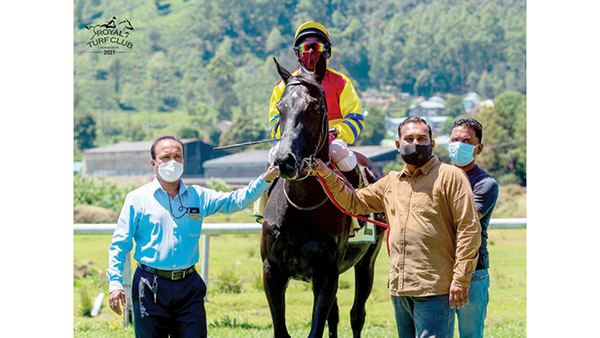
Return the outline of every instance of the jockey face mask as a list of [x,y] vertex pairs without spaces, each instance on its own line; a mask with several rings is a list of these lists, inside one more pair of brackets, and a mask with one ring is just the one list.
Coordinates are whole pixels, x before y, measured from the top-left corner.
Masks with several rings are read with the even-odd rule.
[[312,72],[315,69],[316,63],[320,55],[326,53],[326,45],[313,38],[309,38],[308,41],[300,43],[295,49],[302,64],[305,69]]
[[314,71],[317,61],[319,57],[322,53],[316,52],[309,50],[309,51],[304,53],[300,53],[300,59],[302,63],[303,67],[304,67],[309,71]]

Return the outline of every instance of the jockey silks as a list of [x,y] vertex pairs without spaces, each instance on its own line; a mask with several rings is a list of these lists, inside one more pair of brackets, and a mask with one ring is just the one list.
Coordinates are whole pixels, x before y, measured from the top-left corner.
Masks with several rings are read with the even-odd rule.
[[[326,68],[328,69],[322,82],[322,86],[326,96],[328,112],[329,126],[337,129],[338,133],[337,137],[345,140],[348,144],[352,144],[360,133],[364,125],[364,119],[359,98],[351,82],[345,75],[330,68]],[[272,94],[270,102],[269,119],[269,126],[272,138],[280,139],[279,120],[280,114],[276,106],[280,99],[286,84],[281,80],[275,87]],[[299,68],[291,74],[296,75],[304,70]]]

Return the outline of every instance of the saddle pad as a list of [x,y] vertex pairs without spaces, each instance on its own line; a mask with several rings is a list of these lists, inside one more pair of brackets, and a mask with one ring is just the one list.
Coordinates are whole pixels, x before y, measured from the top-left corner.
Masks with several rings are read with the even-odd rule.
[[350,237],[348,242],[349,244],[370,243],[376,243],[376,239],[375,224],[368,222],[366,222],[366,225],[356,232],[354,237]]

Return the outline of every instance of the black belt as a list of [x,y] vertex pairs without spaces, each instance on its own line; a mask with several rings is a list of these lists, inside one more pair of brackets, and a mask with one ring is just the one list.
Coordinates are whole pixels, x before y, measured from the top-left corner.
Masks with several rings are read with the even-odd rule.
[[180,280],[191,274],[196,271],[195,269],[195,265],[191,266],[190,268],[178,270],[161,270],[150,267],[140,263],[138,263],[138,267],[147,272],[158,275],[156,276],[167,278],[173,280]]

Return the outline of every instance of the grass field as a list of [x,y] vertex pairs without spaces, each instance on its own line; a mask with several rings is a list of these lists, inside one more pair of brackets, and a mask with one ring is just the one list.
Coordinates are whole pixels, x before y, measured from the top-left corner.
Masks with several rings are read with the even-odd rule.
[[[259,252],[260,236],[254,235],[233,235],[211,236],[208,290],[206,305],[209,337],[272,337],[270,312],[262,288],[262,265]],[[489,237],[491,288],[485,332],[485,337],[526,337],[526,229],[490,229]],[[105,235],[74,235],[74,263],[76,267],[74,282],[74,314],[73,327],[74,337],[133,337],[133,326],[123,328],[121,317],[112,312],[108,306],[108,287],[105,276],[108,260],[107,255],[112,236]],[[380,253],[376,266],[375,286],[367,304],[367,315],[363,337],[397,337],[392,307],[386,284],[388,276],[388,258],[384,247]],[[288,329],[293,337],[307,336],[309,332],[312,304],[312,291],[307,283],[291,281],[286,296],[286,313]],[[352,337],[349,319],[349,312],[352,305],[354,289],[354,276],[351,270],[340,276],[338,299],[340,310],[339,336]],[[92,303],[100,291],[106,295],[100,315],[94,318],[82,315],[86,307],[86,299]]]

